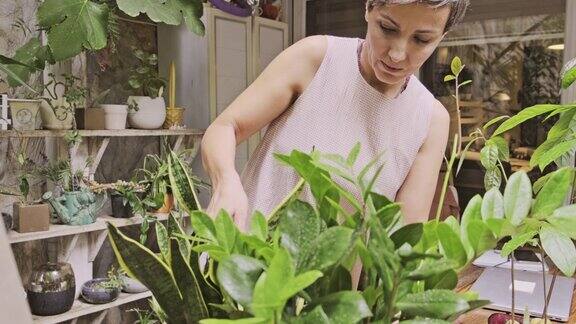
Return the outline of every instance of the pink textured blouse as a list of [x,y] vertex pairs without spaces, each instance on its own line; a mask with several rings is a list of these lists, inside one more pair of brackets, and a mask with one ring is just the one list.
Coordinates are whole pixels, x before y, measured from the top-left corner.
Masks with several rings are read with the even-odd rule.
[[[420,82],[416,77],[411,76],[405,89],[397,98],[390,99],[367,83],[360,72],[357,57],[357,50],[360,40],[355,38],[343,38],[327,36],[327,49],[324,59],[310,84],[294,103],[270,124],[261,142],[251,157],[242,174],[242,181],[248,197],[250,215],[256,209],[268,215],[294,187],[300,178],[290,167],[282,165],[274,158],[273,153],[289,154],[294,149],[309,153],[313,148],[323,153],[335,153],[346,156],[356,143],[360,141],[362,148],[355,166],[357,172],[380,153],[384,153],[382,160],[384,167],[374,187],[375,191],[393,200],[408,174],[414,160],[428,133],[432,108],[435,98]],[[313,203],[313,198],[309,190],[304,190],[303,199]],[[347,189],[354,190],[345,180],[340,182]]]

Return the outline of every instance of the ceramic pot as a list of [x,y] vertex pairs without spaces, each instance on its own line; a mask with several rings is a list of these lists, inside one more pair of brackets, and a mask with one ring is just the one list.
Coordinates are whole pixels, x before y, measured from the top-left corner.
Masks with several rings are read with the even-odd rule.
[[126,129],[126,124],[128,113],[128,105],[110,104],[103,104],[99,106],[104,111],[104,129],[109,130],[121,130]]
[[47,316],[56,315],[66,312],[71,309],[75,298],[75,282],[74,273],[70,264],[66,263],[47,263],[34,270],[30,278],[27,290],[27,296],[31,311],[34,315]]
[[118,194],[112,194],[114,193],[110,194],[112,211],[113,217],[118,218],[129,218],[134,216],[132,208],[129,203],[124,204],[123,199],[124,201],[124,197]]
[[173,108],[167,108],[166,113],[166,117],[165,121],[163,125],[163,128],[168,129],[173,126],[183,126],[184,116],[184,108],[175,107]]
[[72,129],[74,123],[75,117],[73,108],[71,108],[69,103],[63,98],[51,101],[53,108],[44,100],[42,102],[40,106],[40,110],[42,119],[42,124],[43,128],[53,130],[67,130]]
[[39,100],[10,99],[9,99],[8,101],[10,109],[12,120],[12,125],[15,130],[24,131],[28,131],[37,129],[39,125],[39,121],[38,117],[40,109],[41,101]]
[[121,278],[123,282],[122,288],[122,292],[123,291],[127,293],[140,293],[150,290],[139,281],[135,279],[126,276],[122,276]]
[[141,96],[130,96],[128,99],[128,105],[130,106],[130,110],[128,114],[128,121],[131,127],[141,129],[159,129],[163,124],[166,117],[166,106],[163,97],[157,97],[153,99],[151,97]]
[[108,278],[96,278],[88,281],[82,285],[81,294],[82,298],[87,302],[93,304],[102,304],[111,302],[117,299],[120,293],[120,288],[112,288],[99,286],[104,282],[108,281]]
[[174,205],[174,198],[172,194],[170,193],[166,193],[164,196],[164,202],[162,207],[155,211],[157,213],[168,213],[173,209]]

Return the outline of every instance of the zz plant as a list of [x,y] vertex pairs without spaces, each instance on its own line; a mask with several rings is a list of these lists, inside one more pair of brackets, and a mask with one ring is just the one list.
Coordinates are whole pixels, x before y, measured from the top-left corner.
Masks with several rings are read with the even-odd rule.
[[[170,182],[177,201],[190,216],[193,235],[186,234],[173,216],[166,226],[157,222],[156,227],[160,252],[154,252],[125,236],[113,226],[109,224],[109,235],[115,253],[121,265],[128,273],[150,288],[155,298],[157,318],[168,323],[192,322],[211,323],[354,323],[360,322],[445,323],[470,310],[487,304],[471,293],[461,294],[452,291],[456,284],[456,271],[463,267],[452,256],[430,239],[422,224],[402,225],[400,206],[373,191],[373,186],[382,169],[379,157],[360,170],[354,166],[361,147],[357,144],[347,157],[316,152],[310,154],[294,151],[287,155],[275,155],[278,160],[294,169],[302,178],[295,188],[267,218],[257,211],[253,216],[249,233],[240,232],[226,211],[221,211],[213,220],[200,209],[191,178],[174,158],[170,163]],[[355,266],[361,263],[365,273],[360,279],[360,290],[355,290],[352,278]],[[298,199],[306,183],[314,198],[314,205]],[[198,262],[201,252],[209,257],[202,268]],[[344,181],[355,187],[356,191],[344,189]]]

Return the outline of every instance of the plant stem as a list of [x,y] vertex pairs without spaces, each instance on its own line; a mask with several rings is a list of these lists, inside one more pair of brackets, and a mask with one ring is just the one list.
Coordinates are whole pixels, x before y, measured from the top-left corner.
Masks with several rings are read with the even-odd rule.
[[548,299],[547,296],[546,280],[545,263],[545,253],[544,249],[540,246],[541,260],[542,270],[543,290],[544,305],[543,314],[544,323],[546,324],[548,323],[547,316]]
[[511,255],[511,279],[512,283],[511,285],[512,289],[511,302],[512,302],[511,309],[511,323],[514,323],[515,315],[515,290],[514,261],[515,257],[513,252]]
[[448,185],[449,179],[451,175],[454,162],[456,158],[458,145],[458,134],[455,134],[453,144],[452,150],[449,162],[447,164],[447,169],[443,181],[442,189],[440,195],[435,219],[438,224],[441,214]]

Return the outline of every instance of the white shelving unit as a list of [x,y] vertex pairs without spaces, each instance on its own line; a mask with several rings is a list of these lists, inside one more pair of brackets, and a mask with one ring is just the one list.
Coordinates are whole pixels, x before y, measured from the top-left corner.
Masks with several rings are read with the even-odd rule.
[[[107,237],[107,223],[111,223],[117,227],[122,227],[141,224],[144,219],[140,216],[135,216],[131,218],[117,218],[107,215],[100,215],[94,223],[80,226],[62,225],[52,224],[47,231],[27,233],[20,233],[13,231],[7,232],[7,240],[10,245],[32,241],[47,239],[57,241],[59,245],[58,254],[58,261],[71,263],[75,273],[77,294],[82,283],[92,278],[92,264]],[[100,161],[112,137],[152,137],[167,136],[176,137],[172,144],[172,149],[176,151],[183,145],[186,137],[191,137],[193,146],[196,150],[204,131],[196,129],[172,130],[130,130],[117,131],[105,130],[78,130],[82,138],[82,142],[72,149],[72,165],[83,165],[87,158],[92,158],[93,162],[91,166],[82,171],[88,178],[92,179]],[[78,318],[90,314],[99,313],[92,321],[92,323],[99,323],[103,321],[109,309],[135,301],[151,297],[150,291],[145,293],[132,294],[122,293],[116,301],[110,303],[97,305],[85,303],[80,299],[76,299],[71,310],[63,314],[52,316],[32,316],[34,323],[42,323],[47,324],[64,322],[70,320],[75,323]],[[0,139],[52,138],[59,139],[66,135],[69,131],[61,131],[39,130],[22,132],[11,130],[0,130]],[[160,222],[168,219],[169,214],[151,214]]]

